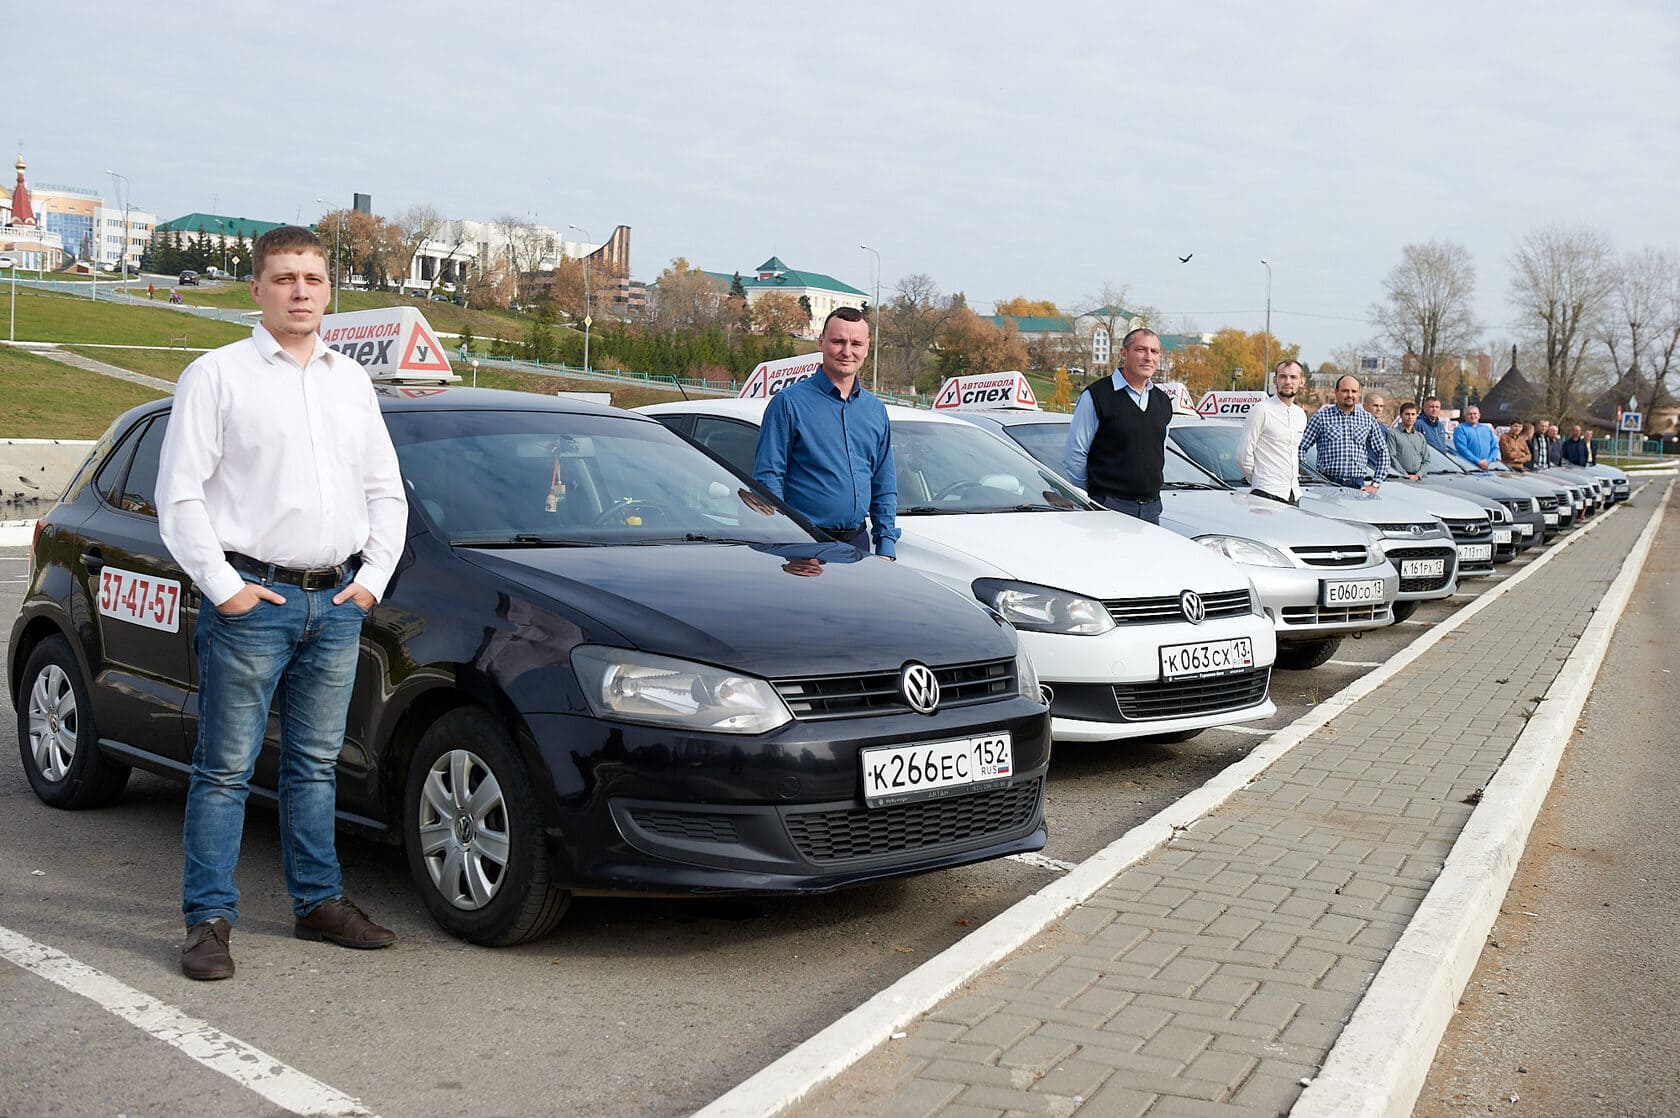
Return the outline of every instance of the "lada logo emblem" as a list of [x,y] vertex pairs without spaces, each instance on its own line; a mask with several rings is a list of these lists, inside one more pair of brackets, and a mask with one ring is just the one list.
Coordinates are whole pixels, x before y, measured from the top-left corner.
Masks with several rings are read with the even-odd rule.
[[900,689],[910,707],[920,714],[932,714],[937,710],[940,699],[940,685],[933,671],[925,665],[917,662],[910,662],[905,665],[901,673]]
[[1199,624],[1205,619],[1206,613],[1205,603],[1195,591],[1185,590],[1180,594],[1180,606],[1186,620],[1193,624]]
[[1412,524],[1409,528],[1410,533],[1414,535],[1421,535],[1424,530],[1423,526],[1419,524]]

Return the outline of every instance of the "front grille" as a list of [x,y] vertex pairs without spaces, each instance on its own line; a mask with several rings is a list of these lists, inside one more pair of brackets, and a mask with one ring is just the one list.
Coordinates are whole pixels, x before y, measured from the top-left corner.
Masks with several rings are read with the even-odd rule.
[[1354,606],[1337,607],[1307,606],[1283,607],[1282,618],[1286,625],[1338,624],[1365,621],[1381,621],[1390,615],[1390,607],[1380,604],[1366,604]]
[[1547,511],[1556,511],[1559,503],[1556,495],[1542,495],[1537,498],[1539,507],[1542,512]]
[[1515,514],[1538,511],[1534,498],[1527,497],[1523,498],[1502,498],[1500,502]]
[[1121,717],[1129,721],[1142,721],[1214,713],[1245,708],[1263,701],[1266,697],[1270,668],[1260,668],[1231,674],[1153,683],[1115,684],[1114,691]]
[[1315,546],[1291,547],[1290,552],[1304,565],[1323,568],[1348,568],[1366,566],[1369,562],[1367,549],[1361,546],[1341,547]]
[[1399,593],[1416,593],[1437,590],[1447,585],[1454,569],[1453,561],[1456,549],[1448,547],[1409,549],[1400,554],[1390,550],[1390,559],[1398,569],[1404,561],[1418,559],[1443,559],[1443,573],[1438,576],[1418,576],[1408,577],[1402,574],[1399,584]]
[[962,796],[866,809],[813,812],[787,812],[784,817],[789,836],[798,852],[811,862],[829,864],[962,844],[973,845],[986,840],[1000,841],[1030,826],[1038,815],[1042,786],[1041,778],[1006,787]]
[[[1166,596],[1104,601],[1104,605],[1112,619],[1119,625],[1176,622],[1186,620],[1179,596]],[[1246,589],[1240,590],[1200,594],[1207,619],[1243,616],[1251,612],[1250,593]]]
[[[890,671],[790,679],[773,681],[773,685],[796,719],[809,720],[854,717],[911,710],[900,689],[900,672]],[[1016,692],[1014,660],[999,660],[933,668],[940,685],[940,708],[968,706],[1008,697]]]
[[1460,519],[1442,518],[1456,542],[1467,543],[1490,542],[1492,529],[1490,521],[1485,518],[1477,519]]
[[636,825],[649,833],[668,838],[707,842],[734,843],[740,841],[734,816],[726,814],[691,813],[656,809],[632,809],[629,815]]

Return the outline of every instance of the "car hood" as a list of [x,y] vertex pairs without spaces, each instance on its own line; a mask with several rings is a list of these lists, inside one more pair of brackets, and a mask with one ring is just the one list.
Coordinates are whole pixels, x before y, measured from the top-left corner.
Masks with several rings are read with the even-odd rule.
[[1102,599],[1175,595],[1188,588],[1201,592],[1247,588],[1248,578],[1234,563],[1167,530],[1116,512],[1090,510],[1062,512],[1016,512],[900,517],[899,557],[934,571],[960,552],[969,568],[980,562],[994,569],[1000,577],[1059,588]]
[[[940,664],[1013,657],[1017,641],[1012,629],[975,602],[934,583],[904,566],[874,557],[862,558],[849,546],[813,542],[788,545],[683,544],[585,548],[457,550],[468,560],[568,609],[588,616],[640,650],[720,665],[767,678],[899,669],[908,659]],[[784,570],[785,564],[815,559],[821,575],[803,576]]]
[[1457,475],[1437,474],[1423,476],[1416,484],[1439,488],[1451,493],[1467,493],[1497,501],[1525,498],[1531,495],[1518,488],[1509,486],[1504,481],[1484,476],[1461,474]]
[[1319,515],[1370,524],[1431,521],[1436,517],[1410,493],[1402,495],[1390,490],[1375,494],[1344,487],[1329,485],[1309,485],[1304,488],[1300,507]]
[[1478,519],[1487,517],[1489,512],[1488,504],[1497,503],[1491,498],[1475,493],[1454,494],[1437,486],[1404,480],[1387,483],[1400,488],[1404,497],[1421,505],[1434,517],[1457,519]]
[[1275,501],[1235,491],[1205,490],[1170,490],[1163,493],[1162,524],[1185,536],[1224,535],[1241,537],[1277,547],[1314,546],[1365,547],[1367,536],[1340,521]]

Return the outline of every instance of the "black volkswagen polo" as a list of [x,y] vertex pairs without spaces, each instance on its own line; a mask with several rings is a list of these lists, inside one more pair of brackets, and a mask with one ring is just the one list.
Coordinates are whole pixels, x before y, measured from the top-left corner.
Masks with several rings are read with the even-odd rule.
[[[340,824],[402,844],[425,905],[451,934],[492,946],[524,941],[551,930],[575,893],[813,892],[1039,849],[1045,841],[1042,788],[1050,753],[1047,712],[1035,677],[1006,622],[906,569],[832,542],[651,419],[603,407],[491,390],[381,387],[382,405],[411,498],[407,544],[386,596],[366,622],[337,791]],[[193,636],[200,599],[160,543],[152,494],[170,401],[136,407],[114,423],[36,532],[26,599],[11,635],[8,667],[26,776],[42,801],[63,808],[95,807],[119,797],[133,765],[185,780],[197,729]],[[275,786],[277,727],[274,720],[252,786],[267,797]]]

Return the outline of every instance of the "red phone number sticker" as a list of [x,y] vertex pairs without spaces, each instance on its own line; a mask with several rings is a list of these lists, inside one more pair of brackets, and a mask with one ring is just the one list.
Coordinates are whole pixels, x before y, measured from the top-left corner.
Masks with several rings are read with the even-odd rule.
[[124,621],[167,632],[178,632],[181,583],[108,566],[101,569],[97,603],[100,614]]

